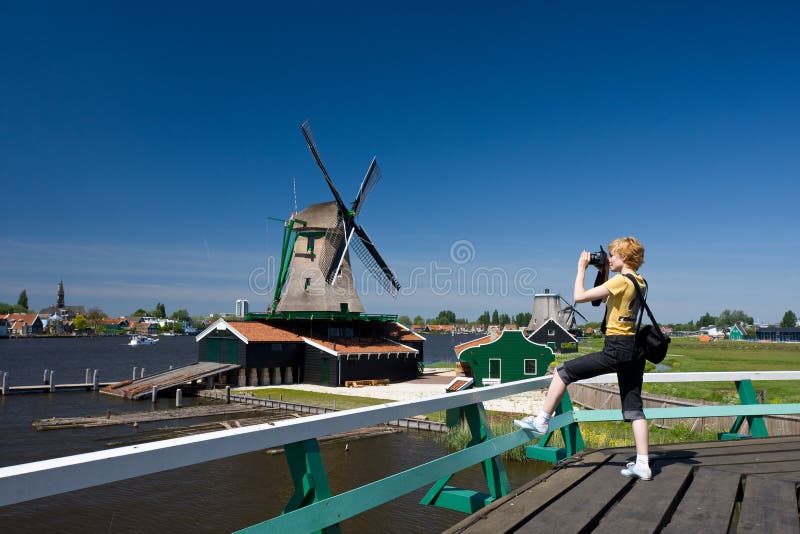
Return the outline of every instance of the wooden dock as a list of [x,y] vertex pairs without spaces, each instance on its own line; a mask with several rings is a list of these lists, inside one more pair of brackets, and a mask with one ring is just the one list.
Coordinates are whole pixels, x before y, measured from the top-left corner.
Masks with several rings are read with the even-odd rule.
[[637,533],[652,532],[679,533],[698,532],[749,532],[791,534],[800,533],[798,514],[798,486],[800,482],[800,436],[651,446],[652,481],[633,480],[621,476],[618,471],[635,458],[635,448],[625,448],[584,451],[463,520],[446,532],[452,534],[458,533],[559,532]]
[[209,377],[221,374],[240,367],[238,364],[232,364],[209,362],[199,362],[134,380],[124,381],[102,389],[102,393],[133,399],[149,398],[156,392],[176,387]]

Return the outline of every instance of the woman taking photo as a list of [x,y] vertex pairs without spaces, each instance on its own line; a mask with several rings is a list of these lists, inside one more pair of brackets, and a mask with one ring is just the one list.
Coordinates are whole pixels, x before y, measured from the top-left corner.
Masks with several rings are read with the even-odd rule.
[[584,250],[579,257],[574,290],[574,303],[580,303],[602,299],[606,301],[605,326],[605,338],[603,350],[570,360],[558,365],[545,399],[542,411],[536,416],[530,416],[513,423],[537,436],[548,432],[550,418],[565,392],[568,385],[577,381],[612,372],[617,374],[624,420],[632,423],[637,454],[635,462],[630,462],[621,472],[622,476],[651,480],[652,474],[648,459],[648,424],[644,416],[641,391],[645,359],[638,356],[635,350],[635,330],[640,304],[634,283],[624,275],[634,275],[644,295],[646,291],[646,283],[636,272],[644,261],[644,248],[635,237],[624,237],[615,240],[609,244],[609,269],[617,274],[601,285],[587,290],[584,286],[586,271],[590,261],[590,253]]

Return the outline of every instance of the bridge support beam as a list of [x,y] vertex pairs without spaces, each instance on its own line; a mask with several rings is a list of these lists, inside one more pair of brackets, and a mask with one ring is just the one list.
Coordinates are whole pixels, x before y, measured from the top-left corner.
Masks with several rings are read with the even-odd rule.
[[[743,416],[739,415],[736,419],[732,427],[728,433],[718,433],[718,439],[723,440],[729,440],[753,437],[768,437],[768,432],[762,416]],[[752,381],[748,379],[735,382],[741,405],[746,405],[759,404],[757,395],[752,385]],[[749,436],[740,432],[745,421],[747,421],[750,433]]]
[[[467,513],[473,513],[509,492],[512,488],[499,455],[482,460],[482,466],[490,494],[448,486],[447,483],[453,475],[449,475],[438,480],[431,488],[421,501],[422,505],[434,505]],[[450,426],[451,422],[459,424],[461,420],[465,420],[470,430],[472,438],[466,448],[485,442],[494,438],[487,415],[482,403],[478,403],[447,411],[447,421]]]
[[[557,463],[565,459],[574,455],[585,448],[585,444],[582,437],[578,423],[574,422],[558,429],[564,441],[564,447],[559,447],[547,446],[555,431],[550,431],[543,436],[537,444],[529,446],[525,448],[527,458],[536,459],[553,463]],[[558,415],[566,413],[571,413],[574,409],[568,392],[565,392],[560,404],[556,408],[555,414]]]
[[[295,490],[293,495],[282,512],[285,514],[308,505],[328,498],[332,496],[329,486],[318,443],[316,439],[311,439],[285,445],[284,449]],[[327,534],[341,533],[339,525],[335,524],[318,531]]]

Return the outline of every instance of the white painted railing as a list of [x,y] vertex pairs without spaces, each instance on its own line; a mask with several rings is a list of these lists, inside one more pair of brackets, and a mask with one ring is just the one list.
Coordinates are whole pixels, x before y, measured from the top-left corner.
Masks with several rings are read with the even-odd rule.
[[[208,433],[46,460],[0,468],[0,506],[8,505],[67,492],[270,448],[383,423],[393,420],[465,406],[547,387],[552,379],[548,376],[446,394],[417,401],[394,402],[381,405]],[[695,382],[753,380],[800,380],[800,371],[679,373],[649,373],[644,375],[644,382]],[[616,383],[616,374],[607,374],[583,382],[588,383]]]
[[540,377],[506,384],[451,393],[416,401],[395,402],[363,408],[226,430],[46,460],[0,468],[0,506],[16,503],[210,461],[357,429],[390,421],[474,404],[546,387],[550,383],[551,377]]

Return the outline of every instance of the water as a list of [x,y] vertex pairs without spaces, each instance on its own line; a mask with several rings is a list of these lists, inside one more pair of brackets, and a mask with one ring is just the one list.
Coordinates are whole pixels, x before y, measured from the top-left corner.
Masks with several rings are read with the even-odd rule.
[[454,347],[460,344],[476,339],[481,336],[470,334],[457,334],[453,335],[445,334],[423,334],[426,338],[424,346],[424,358],[426,363],[432,363],[444,361],[455,362],[457,358],[454,351]]
[[[5,532],[107,532],[122,533],[157,532],[230,532],[277,516],[294,491],[284,456],[257,452],[0,508],[0,524]],[[138,429],[123,426],[38,432],[32,429],[31,420],[38,418],[103,414],[108,410],[119,412],[169,408],[175,399],[160,399],[155,407],[148,401],[129,401],[92,392],[65,392],[54,394],[34,394],[0,397],[0,466],[9,465],[103,449],[117,441],[161,427],[190,424],[196,421],[142,423]],[[99,368],[102,381],[130,378],[132,366],[145,367],[149,373],[196,361],[196,346],[193,337],[164,338],[153,347],[127,347],[120,338],[0,340],[0,369],[11,371],[12,385],[41,382],[43,368],[55,369],[57,382],[83,381],[86,368]],[[427,433],[407,432],[350,442],[346,452],[342,443],[320,445],[332,493],[337,494],[437,458],[448,452]],[[459,512],[418,505],[427,487],[342,523],[343,532],[440,532],[465,517]],[[517,487],[547,469],[547,464],[506,462],[506,468],[513,487]],[[482,472],[478,466],[454,476],[451,485],[486,491]],[[203,400],[184,398],[186,404]]]

